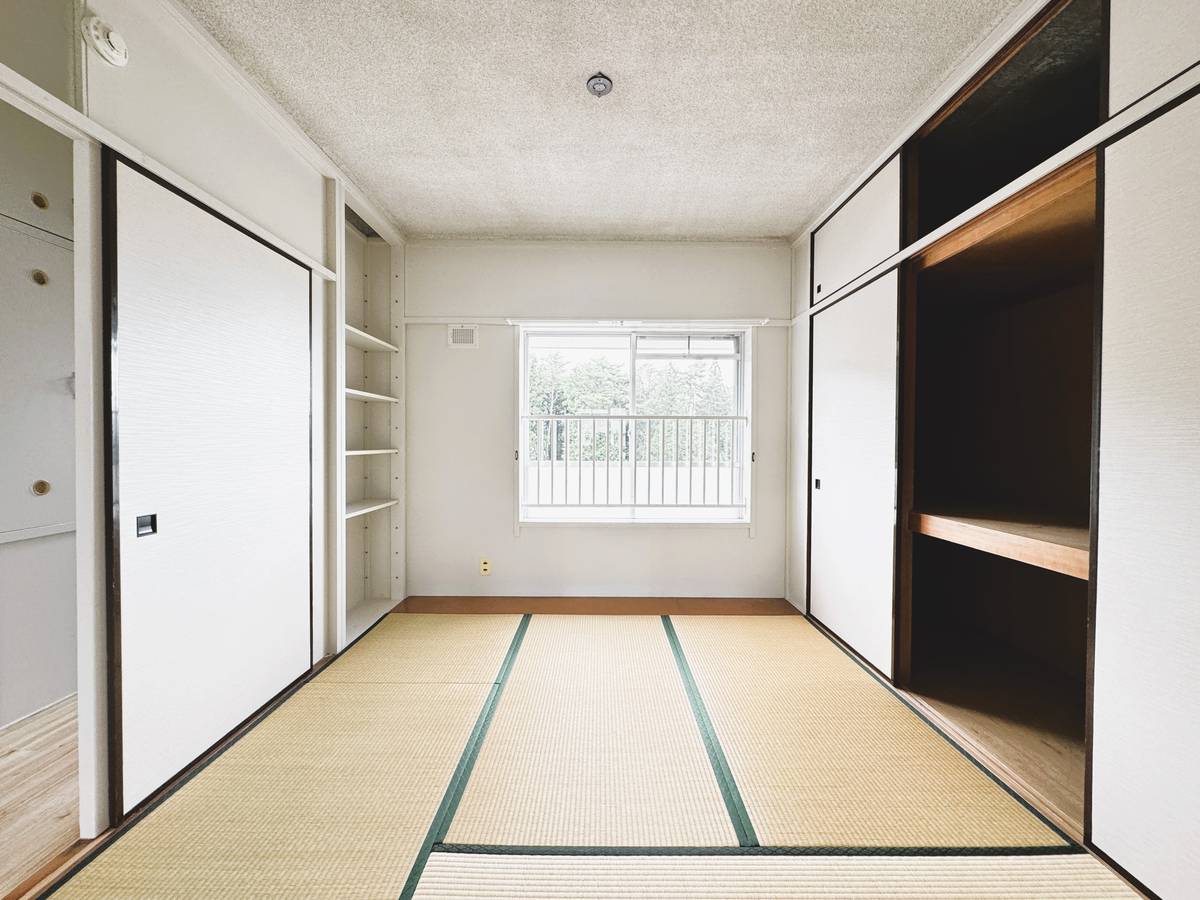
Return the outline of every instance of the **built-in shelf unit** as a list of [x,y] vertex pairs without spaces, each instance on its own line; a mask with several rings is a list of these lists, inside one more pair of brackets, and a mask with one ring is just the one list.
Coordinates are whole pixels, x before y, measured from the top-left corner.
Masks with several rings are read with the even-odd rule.
[[393,320],[394,249],[351,210],[347,208],[344,253],[344,315],[338,329],[343,351],[344,443],[340,449],[344,506],[344,582],[344,629],[341,646],[353,641],[402,599],[403,590],[395,586],[396,535],[401,533],[399,500],[402,475],[399,452],[401,384],[400,323]]
[[[935,243],[907,262],[903,276],[901,537],[896,680],[938,722],[1070,834],[1083,836],[1088,607],[1091,545],[1095,325],[1098,245],[1096,158],[1087,153]],[[993,110],[1009,95],[1026,98],[1036,123],[1061,115],[1062,91],[1076,90],[1090,64],[1066,65],[1075,50],[1089,58],[1093,0],[1056,4],[1048,21],[1004,65],[1014,65],[1035,41],[1067,41],[1049,75],[994,69],[990,77],[1004,80],[1004,91],[987,100]],[[982,167],[988,178],[976,179],[967,166],[949,172],[943,185],[922,177],[909,212],[925,232],[961,211],[947,206],[941,192],[975,201],[1036,163],[1066,141],[1065,131],[1014,160],[1018,171],[995,171],[995,160]],[[930,137],[976,102],[969,96],[927,136],[915,139],[914,155],[924,159]],[[1090,114],[1094,99],[1086,92],[1074,100]],[[1076,30],[1070,41],[1058,26],[1069,20]]]

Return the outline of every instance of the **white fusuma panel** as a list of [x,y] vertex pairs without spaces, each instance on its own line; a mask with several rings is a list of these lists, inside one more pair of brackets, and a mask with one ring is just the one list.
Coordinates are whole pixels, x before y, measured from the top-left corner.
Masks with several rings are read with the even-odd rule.
[[896,480],[897,322],[898,277],[894,270],[812,318],[812,444],[810,612],[886,675],[891,675],[893,639],[893,589]]
[[124,811],[130,810],[310,667],[310,272],[121,161],[115,161],[115,240],[116,289],[113,376],[115,492],[118,509],[121,776]]

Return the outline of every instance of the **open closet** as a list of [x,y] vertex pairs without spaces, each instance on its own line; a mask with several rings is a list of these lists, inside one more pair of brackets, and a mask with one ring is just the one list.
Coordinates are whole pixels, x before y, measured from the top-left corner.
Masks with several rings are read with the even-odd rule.
[[[1100,238],[1096,154],[1079,157],[921,251],[905,264],[902,275],[899,557],[895,679],[927,713],[1077,838],[1083,835],[1094,466],[1095,353]],[[907,150],[907,226],[913,238],[926,234],[1096,126],[1101,113],[1102,10],[1097,0],[1077,0],[1053,5],[915,137]]]
[[994,763],[1022,783],[1073,830],[1081,830],[1083,813],[1086,647],[1090,546],[1097,231],[1095,161],[1089,154],[912,260],[907,276],[908,402],[904,423],[909,430],[908,502],[900,525],[909,531],[908,581],[900,590],[909,614],[907,686]]
[[343,443],[344,515],[344,644],[353,641],[404,597],[393,599],[393,543],[402,523],[392,521],[397,514],[401,477],[398,436],[401,432],[399,316],[393,321],[393,248],[362,218],[347,206],[345,230],[345,300],[342,327],[344,342],[344,439]]

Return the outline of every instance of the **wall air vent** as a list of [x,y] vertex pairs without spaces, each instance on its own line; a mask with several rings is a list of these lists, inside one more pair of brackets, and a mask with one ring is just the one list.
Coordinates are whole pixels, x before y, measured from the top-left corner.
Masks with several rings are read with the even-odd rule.
[[449,347],[460,349],[473,349],[478,347],[478,326],[471,324],[448,325],[447,332],[447,343]]

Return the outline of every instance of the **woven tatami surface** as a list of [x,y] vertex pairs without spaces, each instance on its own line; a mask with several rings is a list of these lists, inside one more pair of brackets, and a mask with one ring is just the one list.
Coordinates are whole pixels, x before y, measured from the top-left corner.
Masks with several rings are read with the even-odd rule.
[[473,615],[402,614],[387,616],[347,652],[329,665],[315,680],[324,682],[490,683],[494,680],[520,620],[520,615]]
[[538,616],[533,617],[465,792],[446,839],[447,843],[581,846],[737,846],[737,840],[660,619],[653,616]]
[[1137,896],[1096,860],[1086,855],[1061,856],[914,858],[880,857],[567,857],[480,855],[433,853],[416,894],[417,900],[456,900],[460,898],[561,898],[603,900],[635,898],[674,898],[684,900],[830,900],[834,898],[877,898],[881,900],[930,900],[934,898],[978,898],[984,900],[1104,900]]
[[804,619],[795,616],[774,618],[681,616],[671,617],[761,844],[773,846],[958,847],[982,846],[1007,847],[1063,845],[1063,840],[932,729]]
[[[117,898],[397,898],[497,673],[520,617],[491,617],[488,641],[480,641],[477,617],[391,617],[349,651],[317,681],[308,684],[107,849],[54,896],[106,900]],[[473,678],[471,683],[431,683],[433,677]],[[468,665],[450,662],[473,656]],[[352,672],[358,681],[339,681]]]

